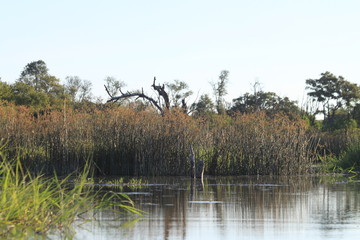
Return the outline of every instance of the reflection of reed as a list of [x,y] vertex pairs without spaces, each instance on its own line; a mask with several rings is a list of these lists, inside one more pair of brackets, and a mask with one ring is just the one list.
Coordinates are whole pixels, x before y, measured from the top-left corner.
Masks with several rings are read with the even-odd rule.
[[243,234],[250,231],[260,235],[272,231],[289,231],[289,224],[296,227],[296,231],[303,227],[306,222],[317,222],[325,226],[330,222],[337,223],[349,222],[354,215],[360,218],[360,186],[355,184],[334,184],[323,178],[319,178],[300,176],[302,177],[243,177],[205,178],[203,184],[193,181],[189,178],[179,179],[174,178],[170,180],[165,178],[157,183],[167,181],[165,185],[156,185],[142,188],[141,191],[149,194],[132,195],[137,207],[149,213],[130,229],[116,229],[122,235],[126,232],[126,239],[158,239],[161,233],[163,239],[170,239],[174,236],[180,239],[194,238],[194,235],[205,229],[209,229],[213,235],[213,239],[230,234]]
[[224,206],[225,210],[223,215],[219,216],[224,219],[238,219],[242,221],[246,221],[254,226],[256,222],[265,222],[268,218],[279,222],[283,219],[302,220],[306,211],[301,210],[307,207],[302,204],[308,202],[308,197],[307,192],[314,187],[313,182],[309,181],[299,181],[299,178],[259,177],[257,178],[235,178],[232,180],[222,179],[214,180],[212,191],[217,192],[217,200],[227,202]]
[[192,205],[193,200],[194,202],[194,193],[197,191],[203,191],[204,189],[204,183],[203,178],[199,178],[201,179],[191,179],[190,191],[189,200],[189,204],[190,208]]

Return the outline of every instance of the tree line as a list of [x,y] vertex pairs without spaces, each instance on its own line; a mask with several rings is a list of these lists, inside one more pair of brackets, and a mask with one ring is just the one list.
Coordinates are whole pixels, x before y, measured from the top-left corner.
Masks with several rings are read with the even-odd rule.
[[[232,115],[238,112],[244,114],[253,113],[263,111],[269,114],[282,113],[292,117],[299,117],[307,120],[311,126],[327,130],[334,130],[344,128],[355,128],[360,122],[360,90],[359,86],[346,80],[341,76],[336,76],[329,72],[321,73],[319,79],[306,79],[307,100],[302,106],[286,97],[280,97],[276,93],[264,91],[259,82],[254,82],[252,91],[239,96],[230,103],[225,101],[226,94],[230,71],[222,70],[216,82],[211,83],[213,91],[212,95],[207,93],[197,97],[196,101],[188,106],[188,99],[193,93],[186,82],[178,80],[157,85],[153,83],[152,87],[159,95],[155,97],[145,94],[144,90],[125,92],[121,91],[127,84],[113,77],[105,77],[104,82],[105,88],[109,96],[109,101],[115,106],[121,105],[140,110],[148,109],[151,105],[161,112],[163,108],[169,110],[175,108],[180,108],[186,113],[195,117],[204,117],[214,115]],[[75,109],[81,109],[103,105],[98,102],[92,93],[92,83],[77,76],[68,76],[62,85],[60,79],[50,74],[46,63],[41,60],[30,62],[25,66],[19,77],[14,83],[10,84],[0,80],[0,100],[7,101],[17,105],[24,105],[31,108],[35,111],[47,109],[62,109],[65,103]],[[318,121],[318,116],[322,116],[323,121]]]

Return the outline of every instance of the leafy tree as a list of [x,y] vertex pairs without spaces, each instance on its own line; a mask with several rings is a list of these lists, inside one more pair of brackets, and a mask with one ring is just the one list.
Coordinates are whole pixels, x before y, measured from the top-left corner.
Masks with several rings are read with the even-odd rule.
[[352,110],[351,115],[352,119],[354,119],[357,123],[358,126],[360,126],[360,104],[358,103],[357,103]]
[[347,109],[351,109],[355,106],[356,102],[360,99],[360,88],[357,84],[348,82],[349,81],[343,81],[340,87],[340,94],[342,98],[343,104]]
[[209,96],[208,94],[205,94],[201,95],[199,100],[198,102],[193,104],[192,107],[192,108],[194,111],[194,115],[197,116],[202,116],[212,114],[214,113],[214,108],[215,106],[212,100]]
[[80,102],[86,101],[90,102],[93,97],[92,92],[92,83],[88,80],[83,80],[82,85],[81,83],[79,98]]
[[357,121],[349,117],[348,113],[342,109],[341,109],[337,111],[333,119],[332,120],[331,124],[327,124],[326,120],[325,123],[324,125],[323,123],[323,129],[328,130],[348,129],[352,129],[357,128]]
[[[109,76],[104,79],[105,84],[105,88],[107,92],[110,96],[116,96],[120,94],[121,94],[121,89],[126,86],[126,83],[120,80],[118,80],[114,77],[111,77]],[[129,99],[120,99],[115,103],[118,105],[130,104],[130,103]]]
[[212,83],[213,90],[215,97],[215,106],[218,113],[219,114],[225,114],[226,111],[225,104],[224,96],[227,95],[226,84],[227,86],[228,81],[229,71],[227,70],[223,70],[220,74],[218,80],[218,82],[214,83]]
[[306,80],[307,87],[305,88],[309,89],[308,95],[313,98],[313,100],[321,104],[321,108],[316,109],[316,113],[322,113],[324,116],[324,120],[330,121],[334,117],[337,110],[344,107],[350,112],[356,102],[360,97],[360,91],[359,87],[355,84],[347,81],[341,76],[337,77],[329,72],[321,73],[321,77],[318,79],[310,79]]
[[242,96],[233,100],[234,105],[231,109],[232,112],[251,113],[258,111],[265,111],[273,113],[278,112],[282,112],[290,114],[299,113],[300,111],[296,104],[296,101],[291,101],[288,97],[282,98],[274,93],[272,92],[256,91],[252,94],[250,93],[246,93]]
[[111,96],[115,96],[120,93],[121,89],[122,88],[126,86],[125,82],[118,80],[114,77],[111,77],[109,76],[104,79],[106,88]]
[[[48,73],[48,69],[44,61],[40,60],[29,63],[26,65],[24,69],[21,73],[19,78],[14,85],[15,103],[20,104],[42,106],[42,107],[51,105],[53,106],[60,105],[64,97],[64,87],[60,84],[60,80],[54,76],[53,76]],[[39,101],[45,101],[43,102],[37,102]]]
[[87,80],[83,80],[77,76],[67,76],[66,79],[65,87],[65,91],[68,95],[73,103],[80,103],[86,101],[90,102],[93,97],[92,94],[92,84],[91,82]]
[[46,108],[50,106],[50,100],[49,96],[45,93],[40,91],[37,91],[34,86],[27,84],[23,82],[17,81],[11,86],[13,94],[12,100],[13,100],[16,105],[24,105],[29,107],[42,108]]
[[44,61],[40,60],[36,61],[34,61],[26,65],[24,69],[21,73],[19,80],[20,81],[31,86],[33,86],[36,91],[48,91],[49,85],[48,81],[43,77],[49,76],[48,71],[48,69]]
[[184,102],[186,98],[192,95],[193,93],[192,91],[188,90],[189,87],[187,83],[179,80],[174,80],[174,82],[172,83],[166,83],[165,85],[168,87],[171,99],[172,102],[174,107],[180,107],[181,100],[183,103],[182,105],[184,106]]
[[12,90],[10,85],[5,82],[2,82],[0,77],[0,100],[2,100],[11,101],[13,96]]
[[66,79],[65,87],[65,91],[68,95],[69,96],[71,101],[74,102],[78,101],[77,100],[77,95],[80,89],[81,83],[82,80],[77,76],[67,76]]
[[50,101],[50,105],[53,106],[58,106],[62,104],[65,98],[65,89],[63,85],[61,84],[59,79],[53,76],[50,75],[43,78],[46,79],[48,83],[50,83],[46,93],[48,96]]

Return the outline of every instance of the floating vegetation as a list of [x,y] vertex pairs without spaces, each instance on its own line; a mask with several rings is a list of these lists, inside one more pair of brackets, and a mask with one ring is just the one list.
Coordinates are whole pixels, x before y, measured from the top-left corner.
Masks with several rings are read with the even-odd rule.
[[102,178],[99,182],[99,184],[114,185],[123,185],[124,182],[124,178],[120,177],[120,178],[109,179],[103,180]]
[[148,181],[141,178],[131,178],[127,180],[126,181],[124,177],[119,177],[121,178],[102,179],[99,180],[98,183],[94,183],[96,182],[95,180],[91,180],[92,184],[99,185],[119,185],[123,186],[136,185],[147,185],[148,183]]
[[126,184],[131,185],[144,185],[148,184],[148,181],[146,180],[144,180],[140,178],[131,178],[129,182]]

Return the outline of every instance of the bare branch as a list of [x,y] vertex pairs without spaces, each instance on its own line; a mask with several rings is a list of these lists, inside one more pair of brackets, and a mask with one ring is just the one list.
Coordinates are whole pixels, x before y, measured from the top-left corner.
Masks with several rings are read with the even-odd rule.
[[187,114],[188,110],[188,107],[186,102],[185,99],[186,98],[182,99],[182,108],[184,113]]
[[[106,90],[106,91],[111,98],[113,97],[110,93],[107,87],[106,86],[105,84],[104,86]],[[120,90],[120,92],[121,92],[121,91]]]
[[163,116],[164,112],[164,108],[160,103],[160,101],[161,97],[164,101],[164,105],[166,109],[166,110],[170,109],[170,103],[168,95],[166,91],[165,90],[165,85],[156,85],[156,77],[154,77],[153,83],[152,85],[153,89],[157,91],[159,95],[159,101],[157,101],[150,97],[145,94],[144,95],[144,90],[142,88],[141,92],[131,92],[123,93],[119,87],[119,92],[122,94],[119,96],[112,96],[106,86],[105,87],[106,90],[110,98],[107,102],[115,102],[121,99],[133,97],[136,97],[136,100],[140,98],[146,99],[148,101],[160,111]]
[[110,96],[111,98],[106,102],[115,102],[121,99],[133,97],[138,97],[135,99],[141,98],[145,99],[152,103],[162,114],[163,112],[163,110],[153,98],[149,97],[143,93],[137,92],[132,92],[134,93],[127,92],[126,94],[122,93],[122,95],[114,97]]
[[153,86],[153,89],[157,91],[160,97],[161,96],[164,100],[166,109],[170,109],[170,102],[169,97],[166,91],[165,92],[165,87],[164,83],[161,87],[161,85],[155,85],[156,79],[156,77],[154,77],[153,83],[152,88]]

